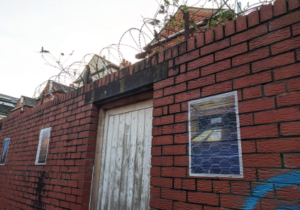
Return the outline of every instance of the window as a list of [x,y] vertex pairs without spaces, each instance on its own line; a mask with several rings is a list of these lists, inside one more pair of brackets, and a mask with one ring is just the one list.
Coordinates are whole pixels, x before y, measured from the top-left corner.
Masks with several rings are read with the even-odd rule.
[[45,128],[40,131],[39,141],[37,153],[36,158],[35,164],[37,165],[41,164],[45,164],[46,162],[47,155],[49,142],[50,136],[51,127],[47,128]]
[[2,152],[0,160],[0,165],[5,165],[5,163],[7,155],[9,145],[10,139],[11,138],[7,138],[4,140]]
[[190,167],[190,176],[224,177],[232,177],[241,178],[243,177],[243,173],[239,124],[237,91],[227,93],[195,100],[189,102],[189,143],[190,155],[189,159]]

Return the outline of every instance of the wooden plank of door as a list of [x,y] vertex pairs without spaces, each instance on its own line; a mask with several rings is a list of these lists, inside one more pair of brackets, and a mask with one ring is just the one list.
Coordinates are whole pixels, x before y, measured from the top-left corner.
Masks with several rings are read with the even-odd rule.
[[145,119],[145,126],[144,145],[144,150],[143,155],[144,153],[143,164],[142,187],[141,198],[141,204],[140,209],[149,209],[150,189],[150,177],[151,157],[151,151],[152,131],[152,113],[153,109],[152,108],[148,108],[147,110],[146,108]]
[[141,200],[142,183],[143,163],[143,151],[144,143],[143,138],[144,140],[145,116],[145,109],[138,111],[138,122],[137,120],[138,126],[137,134],[136,153],[135,163],[134,178],[134,187],[133,200],[132,209],[139,209],[140,207],[140,202],[144,202],[142,201]]
[[125,121],[125,115],[127,114],[121,114],[120,116],[119,125],[119,129],[114,132],[118,133],[117,141],[116,154],[115,173],[115,177],[113,189],[113,197],[111,203],[111,208],[114,209],[118,209],[119,199],[120,188],[121,180],[122,159],[123,153],[123,141],[124,137]]

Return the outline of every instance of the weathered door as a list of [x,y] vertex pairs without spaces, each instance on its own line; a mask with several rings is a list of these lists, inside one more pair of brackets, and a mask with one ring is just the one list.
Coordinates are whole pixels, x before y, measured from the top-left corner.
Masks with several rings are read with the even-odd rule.
[[146,101],[130,105],[114,109],[108,110],[105,115],[105,125],[102,152],[99,191],[97,209],[105,210],[108,209],[149,209],[150,185],[151,148],[152,130],[152,99]]

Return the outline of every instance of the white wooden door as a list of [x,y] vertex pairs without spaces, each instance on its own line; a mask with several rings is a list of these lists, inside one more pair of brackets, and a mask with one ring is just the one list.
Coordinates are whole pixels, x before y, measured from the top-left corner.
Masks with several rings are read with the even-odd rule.
[[105,115],[105,126],[102,151],[98,201],[97,210],[124,209],[129,209],[140,210],[149,209],[150,187],[151,146],[152,132],[152,100],[148,100],[142,102],[114,109],[108,110]]

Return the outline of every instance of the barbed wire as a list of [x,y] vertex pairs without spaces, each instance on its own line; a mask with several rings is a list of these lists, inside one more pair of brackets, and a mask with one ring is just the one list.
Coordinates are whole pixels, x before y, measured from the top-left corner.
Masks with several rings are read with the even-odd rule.
[[[197,34],[202,33],[210,28],[214,28],[219,25],[223,25],[227,22],[235,19],[240,16],[246,15],[258,9],[263,5],[272,3],[276,0],[264,0],[250,5],[249,3],[237,12],[236,7],[239,0],[219,0],[198,0],[192,4],[190,0],[156,0],[158,6],[152,18],[144,17],[140,28],[133,27],[126,30],[120,37],[118,43],[110,44],[102,48],[98,54],[88,53],[79,61],[74,62],[68,65],[66,64],[74,53],[71,53],[62,61],[63,52],[57,58],[47,51],[41,51],[41,55],[46,64],[59,72],[52,76],[47,80],[42,83],[35,89],[34,96],[36,98],[40,96],[48,81],[51,80],[65,85],[72,84],[77,88],[83,83],[75,84],[73,83],[79,80],[83,81],[83,72],[88,64],[96,73],[99,69],[98,63],[107,55],[108,60],[104,61],[109,64],[113,62],[110,61],[111,58],[119,64],[124,64],[125,59],[131,60],[126,53],[126,59],[123,52],[125,49],[132,50],[136,53],[142,53],[148,57],[155,53],[168,48],[174,45],[183,41],[183,33],[177,33],[184,29],[183,13],[192,10],[189,20],[190,25],[189,36],[194,36],[195,32]],[[206,15],[200,14],[201,11],[206,11]],[[101,77],[99,71],[97,79]],[[91,59],[95,59],[95,61],[90,63]],[[125,41],[125,38],[129,39],[131,41]],[[210,8],[212,12],[207,12]],[[168,42],[172,40],[172,45]],[[208,7],[211,3],[211,8]]]

